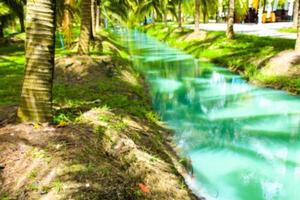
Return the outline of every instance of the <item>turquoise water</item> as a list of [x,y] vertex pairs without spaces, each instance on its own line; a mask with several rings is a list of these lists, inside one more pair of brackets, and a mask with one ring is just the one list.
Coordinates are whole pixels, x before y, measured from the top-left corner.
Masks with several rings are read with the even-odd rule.
[[140,72],[144,74],[149,85],[154,108],[161,117],[175,132],[174,140],[180,148],[183,155],[190,158],[193,166],[194,176],[186,179],[188,183],[196,193],[200,194],[209,199],[232,200],[300,200],[300,98],[292,96],[280,91],[259,88],[247,83],[239,76],[231,73],[226,69],[214,64],[197,60],[191,56],[172,48],[141,33],[134,31],[129,33],[123,33],[123,41],[130,49],[135,66]]

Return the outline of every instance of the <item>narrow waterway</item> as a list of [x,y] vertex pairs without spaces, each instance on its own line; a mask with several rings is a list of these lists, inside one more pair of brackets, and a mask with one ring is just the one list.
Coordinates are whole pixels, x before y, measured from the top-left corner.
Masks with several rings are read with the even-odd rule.
[[161,117],[175,132],[174,140],[181,149],[183,155],[191,159],[194,171],[194,177],[187,180],[196,193],[203,195],[208,199],[233,200],[300,200],[300,98],[289,95],[284,92],[268,89],[259,88],[245,82],[240,76],[232,74],[226,69],[214,64],[197,60],[191,56],[170,47],[154,39],[136,31],[122,33],[123,42],[130,48],[135,66],[145,77],[150,87],[154,108]]

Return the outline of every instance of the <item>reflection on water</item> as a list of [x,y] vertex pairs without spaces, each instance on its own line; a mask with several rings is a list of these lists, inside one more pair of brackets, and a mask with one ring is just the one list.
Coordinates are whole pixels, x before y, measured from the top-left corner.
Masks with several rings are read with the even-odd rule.
[[247,84],[241,77],[231,73],[225,69],[209,63],[196,60],[190,56],[167,46],[143,34],[134,31],[129,33],[121,33],[123,40],[131,50],[136,68],[144,74],[151,87],[151,94],[153,98],[153,106],[162,118],[175,132],[174,140],[181,148],[183,154],[191,158],[196,178],[188,180],[196,190],[210,199],[233,200],[271,200],[275,199],[298,200],[300,196],[299,186],[300,182],[300,98],[291,96],[283,92],[267,89],[263,89]]

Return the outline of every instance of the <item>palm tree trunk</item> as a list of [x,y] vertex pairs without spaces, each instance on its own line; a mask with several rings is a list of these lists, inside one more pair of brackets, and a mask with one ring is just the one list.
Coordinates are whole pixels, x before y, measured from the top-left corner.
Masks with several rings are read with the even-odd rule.
[[168,21],[167,23],[167,15],[168,17],[166,9],[163,15],[163,20],[165,25],[167,25]]
[[195,30],[194,30],[196,33],[199,32],[200,28],[200,0],[195,0]]
[[299,1],[297,0],[295,0],[294,6],[294,10],[293,13],[294,11],[293,16],[293,25],[296,29],[297,28],[298,20],[298,15],[299,5]]
[[233,30],[234,24],[234,0],[229,0],[229,11],[228,15],[227,28],[227,38],[229,39],[233,39],[234,35],[234,28]]
[[73,3],[72,0],[64,0],[64,6],[62,24],[62,29],[64,36],[64,40],[67,48],[69,48],[71,47],[72,39],[72,30],[71,32],[72,26],[72,19],[70,11],[70,9]]
[[87,55],[89,52],[89,46],[91,34],[91,0],[82,0],[81,11],[81,28],[79,42],[79,46],[78,53],[81,55]]
[[0,19],[0,39],[5,37],[4,36],[3,24]]
[[178,28],[181,29],[182,29],[182,0],[179,0],[178,11]]
[[21,121],[34,122],[48,122],[52,120],[52,90],[54,67],[54,59],[55,51],[54,47],[55,41],[55,0],[27,0],[27,14],[26,21],[27,19],[26,36],[26,53],[25,74],[23,82],[20,105],[18,112],[18,116]]
[[91,19],[92,33],[91,38],[93,39],[96,35],[96,9],[97,7],[95,3],[97,2],[95,0],[91,0]]
[[97,2],[96,13],[96,31],[97,33],[100,29],[101,25],[101,10],[100,5],[101,7],[101,1],[99,1]]
[[[297,26],[297,31],[298,29],[297,33],[297,37],[296,41],[295,50],[300,52],[300,6],[299,6],[298,5],[298,10],[297,17],[298,15]],[[299,4],[300,5],[299,1],[300,1],[300,0],[298,0],[297,0]]]
[[20,13],[18,17],[19,19],[20,26],[22,34],[24,31],[25,33],[25,28],[24,17],[24,13]]

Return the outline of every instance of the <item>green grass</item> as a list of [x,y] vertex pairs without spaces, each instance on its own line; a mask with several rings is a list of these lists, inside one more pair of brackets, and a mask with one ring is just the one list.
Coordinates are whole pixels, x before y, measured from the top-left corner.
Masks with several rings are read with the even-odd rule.
[[[24,55],[24,46],[21,44],[12,44],[8,45],[0,45],[0,76],[1,80],[0,85],[0,106],[4,106],[15,105],[19,102],[24,71],[25,58]],[[91,48],[91,56],[97,56],[102,54],[118,56],[126,56],[126,49],[122,48],[118,43],[112,33],[103,30],[100,34],[101,34],[103,41],[103,46],[101,50],[97,48]],[[71,96],[77,95],[79,91],[84,91],[85,86],[78,86],[78,88],[72,88],[72,86],[57,86],[56,84],[55,88],[56,99],[53,100],[56,102],[63,101],[64,94],[66,91],[68,96],[69,94],[70,99],[75,99]],[[77,48],[68,49],[62,48],[60,43],[59,32],[56,35],[56,47],[55,52],[56,54],[56,58],[68,55],[76,54]],[[7,38],[13,38],[21,40],[25,40],[25,33],[19,33],[9,29],[5,29],[5,34]],[[79,37],[80,31],[80,26],[74,26],[73,31],[73,38],[74,40]],[[87,100],[95,98],[99,94],[91,94]],[[83,94],[80,95],[84,96]]]
[[266,37],[261,37],[249,35],[236,34],[234,40],[228,41],[226,38],[225,32],[203,32],[204,36],[200,39],[186,40],[182,39],[193,31],[185,28],[182,32],[178,32],[175,27],[165,27],[165,25],[157,25],[155,26],[151,25],[141,28],[141,30],[154,37],[169,44],[171,46],[179,49],[191,54],[197,58],[203,58],[227,67],[231,70],[240,74],[245,78],[252,81],[259,81],[268,84],[275,83],[282,86],[279,88],[284,88],[296,93],[300,93],[300,89],[299,84],[300,78],[292,78],[294,79],[278,77],[262,77],[260,74],[260,69],[265,66],[270,59],[279,53],[286,50],[290,50],[294,48],[295,41],[291,39],[287,39]]
[[[18,104],[21,92],[21,89],[24,72],[24,65],[25,61],[24,52],[24,46],[22,45],[12,44],[14,45],[0,46],[0,80],[1,78],[0,85],[0,106],[5,105],[14,105]],[[56,55],[57,57],[65,55],[65,51],[60,48],[56,48]]]
[[278,29],[279,32],[286,33],[297,33],[297,29],[293,27],[288,27],[290,28],[284,28]]
[[24,64],[25,60],[24,55],[24,47],[15,45],[16,46],[1,46],[0,49],[0,80],[1,78],[0,85],[0,106],[3,105],[13,105],[18,103],[19,98],[21,89],[22,81],[24,70]]

